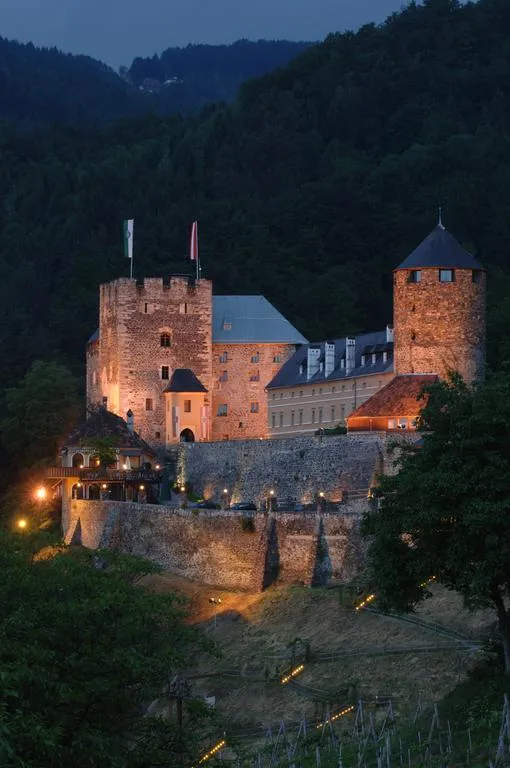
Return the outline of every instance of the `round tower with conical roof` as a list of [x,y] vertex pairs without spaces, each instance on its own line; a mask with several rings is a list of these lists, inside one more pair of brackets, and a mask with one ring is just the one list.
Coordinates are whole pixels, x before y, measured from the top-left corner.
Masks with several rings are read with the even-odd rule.
[[394,271],[394,363],[396,375],[435,373],[444,378],[450,371],[458,371],[467,382],[483,379],[485,363],[485,300],[486,280],[485,271],[472,254],[468,253],[440,223],[429,235]]

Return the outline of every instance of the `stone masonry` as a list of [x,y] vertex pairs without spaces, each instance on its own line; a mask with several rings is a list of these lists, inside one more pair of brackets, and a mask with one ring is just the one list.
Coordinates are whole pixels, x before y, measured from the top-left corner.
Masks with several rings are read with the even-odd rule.
[[467,382],[483,378],[485,355],[485,274],[482,270],[456,269],[454,282],[439,282],[437,268],[421,268],[421,282],[410,282],[410,270],[398,269],[394,271],[394,357],[396,374],[435,373],[445,378],[449,370],[457,370]]
[[274,583],[317,585],[350,580],[356,576],[363,559],[363,549],[359,535],[359,505],[346,506],[346,514],[303,514],[253,515],[249,530],[244,515],[227,512],[196,512],[158,506],[98,501],[73,501],[69,510],[70,524],[66,537],[67,543],[81,544],[90,548],[106,547],[151,560],[168,571],[202,583],[228,588],[258,591]]

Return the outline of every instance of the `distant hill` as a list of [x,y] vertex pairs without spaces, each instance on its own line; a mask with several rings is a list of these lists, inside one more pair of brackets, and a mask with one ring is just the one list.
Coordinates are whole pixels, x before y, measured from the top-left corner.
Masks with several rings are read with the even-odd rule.
[[65,54],[54,48],[37,48],[32,43],[24,44],[0,38],[0,119],[21,123],[29,127],[36,125],[59,123],[79,125],[91,125],[116,118],[142,116],[152,108],[150,99],[122,79],[109,67],[90,57]]
[[180,110],[195,110],[212,101],[233,101],[237,95],[239,87],[245,81],[261,76],[286,65],[310,46],[310,42],[270,41],[260,40],[255,42],[240,40],[230,45],[189,45],[184,48],[169,48],[160,55],[149,58],[135,58],[130,68],[123,71],[124,77],[141,89],[158,94],[159,110],[165,112]]
[[247,79],[261,75],[287,63],[310,44],[281,41],[239,42],[229,46],[189,46],[183,49],[170,48],[159,57],[148,59],[136,58],[130,69],[124,68],[121,76],[108,66],[90,57],[65,54],[54,48],[41,48],[0,38],[0,120],[12,121],[27,127],[50,125],[56,123],[78,126],[92,126],[117,119],[139,117],[152,113],[160,115],[198,110],[213,101],[233,101],[240,86]]

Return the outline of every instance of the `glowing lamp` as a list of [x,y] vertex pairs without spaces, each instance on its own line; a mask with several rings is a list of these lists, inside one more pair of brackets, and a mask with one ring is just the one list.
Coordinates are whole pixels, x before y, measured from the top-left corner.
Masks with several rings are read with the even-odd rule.
[[96,466],[100,466],[100,461],[98,458],[96,461]]
[[223,491],[224,494],[227,494],[228,493],[228,489],[226,488],[224,488]]
[[141,491],[145,490],[145,486],[143,484],[139,486],[139,490]]
[[40,486],[36,491],[35,493],[36,497],[38,500],[42,500],[46,499],[47,495],[47,490],[44,486]]
[[155,467],[156,470],[159,470],[160,468],[160,464],[156,464]]
[[272,497],[275,493],[275,492],[274,490],[270,490],[270,494]]
[[81,482],[78,482],[77,485],[78,488],[81,488],[82,486]]
[[321,491],[319,494],[320,497],[323,498],[324,498],[324,494],[325,496],[324,492]]
[[107,489],[107,484],[105,483],[102,484],[102,489]]
[[126,463],[125,462],[122,466],[123,469],[126,470],[128,469],[128,467]]
[[80,464],[79,468],[82,469],[84,468],[84,465],[82,464]]
[[17,526],[22,530],[26,529],[27,525],[27,521],[25,519],[21,519],[17,521]]
[[181,485],[183,486],[180,486],[180,490],[183,494],[184,493],[186,489],[185,486]]

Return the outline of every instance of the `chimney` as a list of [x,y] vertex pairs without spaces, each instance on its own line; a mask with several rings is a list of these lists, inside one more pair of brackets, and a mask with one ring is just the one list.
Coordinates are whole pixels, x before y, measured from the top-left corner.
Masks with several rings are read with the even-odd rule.
[[346,339],[345,362],[345,372],[348,376],[354,369],[356,365],[355,360],[356,342],[355,338],[347,337]]
[[319,370],[319,364],[321,352],[320,346],[309,346],[307,352],[307,379],[310,380]]
[[126,421],[129,432],[133,433],[134,431],[134,415],[131,409],[129,409],[126,415]]
[[333,372],[335,368],[335,343],[326,341],[325,344],[325,363],[324,370],[326,378],[330,376]]
[[393,326],[387,324],[386,329],[386,342],[389,343],[393,343],[394,341],[394,330]]

